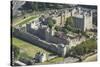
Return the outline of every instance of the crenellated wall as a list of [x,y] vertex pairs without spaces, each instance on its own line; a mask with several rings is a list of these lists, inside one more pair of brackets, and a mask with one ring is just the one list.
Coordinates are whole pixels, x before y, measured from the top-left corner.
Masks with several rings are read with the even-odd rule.
[[56,53],[61,56],[65,56],[66,54],[65,55],[66,49],[65,51],[63,50],[67,47],[65,45],[63,48],[59,48],[59,45],[51,43],[45,42],[47,41],[42,40],[36,36],[34,36],[34,35],[27,32],[24,32],[18,29],[14,28],[13,36],[17,37],[21,39],[31,43],[35,45],[45,49],[53,52]]

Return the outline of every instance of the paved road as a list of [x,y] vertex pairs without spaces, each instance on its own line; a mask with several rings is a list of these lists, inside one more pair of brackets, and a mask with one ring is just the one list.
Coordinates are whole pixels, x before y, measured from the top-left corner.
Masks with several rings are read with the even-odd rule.
[[73,63],[78,61],[79,59],[71,57],[66,58],[64,59],[64,63]]
[[95,54],[93,55],[88,57],[84,60],[82,61],[85,62],[96,61],[97,59],[97,54]]

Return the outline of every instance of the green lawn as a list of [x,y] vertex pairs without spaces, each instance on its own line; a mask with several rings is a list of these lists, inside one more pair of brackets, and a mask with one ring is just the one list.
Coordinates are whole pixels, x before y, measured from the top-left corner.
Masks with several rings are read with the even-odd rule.
[[35,16],[31,16],[27,18],[21,21],[20,21],[19,25],[25,24],[25,23],[29,22],[35,18],[37,17]]
[[24,41],[14,37],[12,39],[12,44],[24,51],[24,53],[30,57],[34,57],[36,53],[42,51],[47,53],[47,54],[51,53],[47,51],[34,45]]
[[[41,53],[42,51],[47,53],[48,54],[52,53],[45,50],[34,45],[19,39],[15,37],[13,37],[12,40],[12,44],[17,47],[24,51],[24,52],[27,56],[31,57],[31,58],[35,56],[36,53],[40,51]],[[45,62],[39,64],[53,64],[58,63],[64,60],[64,58],[62,57],[59,57],[52,59]],[[27,58],[27,57],[26,56],[26,58]]]
[[26,18],[19,21],[15,23],[14,22],[14,26],[19,25],[26,24],[24,23],[30,22],[36,18],[38,16],[30,16]]
[[[25,13],[24,15],[21,15],[21,16],[16,17],[15,16],[12,19],[13,20],[13,23],[17,23],[20,22],[21,20],[25,19],[31,16],[34,16],[34,13],[32,12],[32,13]],[[26,18],[23,17],[26,17]],[[36,15],[35,16],[36,16]]]

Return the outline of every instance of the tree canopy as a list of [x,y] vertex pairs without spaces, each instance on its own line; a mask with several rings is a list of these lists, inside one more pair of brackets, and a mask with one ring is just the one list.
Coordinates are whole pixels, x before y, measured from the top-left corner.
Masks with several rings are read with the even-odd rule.
[[54,19],[50,18],[48,18],[47,23],[48,21],[48,25],[51,29],[53,27],[56,22]]
[[95,39],[90,39],[86,41],[81,43],[82,44],[80,44],[76,46],[71,48],[71,50],[74,56],[75,55],[82,55],[87,54],[91,52],[92,52],[96,51],[94,50],[97,49],[97,43]]

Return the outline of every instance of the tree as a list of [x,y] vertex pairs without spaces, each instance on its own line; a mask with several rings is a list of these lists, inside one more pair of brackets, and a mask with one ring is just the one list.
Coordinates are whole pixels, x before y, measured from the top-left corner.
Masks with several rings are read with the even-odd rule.
[[56,22],[56,21],[51,18],[49,18],[47,19],[48,25],[51,29],[52,28]]
[[73,21],[73,17],[68,17],[66,20],[65,26],[70,25],[72,25]]
[[92,39],[90,39],[86,41],[81,43],[82,44],[80,44],[76,46],[71,48],[71,53],[72,51],[73,55],[82,55],[87,54],[96,50],[94,49],[97,49],[97,45],[96,40]]
[[63,29],[63,31],[66,35],[68,32],[68,30],[67,29]]
[[55,30],[58,31],[62,30],[61,29],[59,26],[55,26]]

